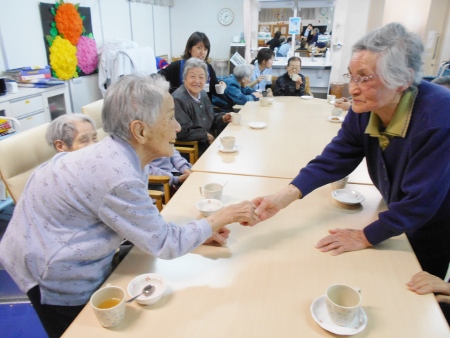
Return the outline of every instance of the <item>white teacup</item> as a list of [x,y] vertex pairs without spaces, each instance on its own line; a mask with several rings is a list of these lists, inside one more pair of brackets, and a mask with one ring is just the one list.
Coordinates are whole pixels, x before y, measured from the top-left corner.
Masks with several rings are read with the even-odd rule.
[[361,296],[359,292],[355,289],[349,286],[341,284],[335,284],[328,287],[326,294],[326,303],[329,316],[332,321],[336,324],[340,326],[346,326],[350,324],[354,319],[357,315],[360,309],[361,300]]
[[112,327],[116,326],[123,320],[125,313],[125,292],[122,288],[115,286],[107,286],[98,290],[91,296],[90,300],[90,304],[97,318],[103,327]]
[[263,97],[259,99],[260,105],[260,106],[265,107],[269,106],[269,102],[268,97]]
[[327,95],[327,100],[330,104],[332,101],[335,101],[336,97],[335,95]]
[[236,140],[234,136],[222,136],[224,137],[220,137],[220,141],[222,146],[225,150],[233,150],[235,146],[235,140]]
[[293,81],[297,81],[300,76],[297,74],[293,74],[291,77],[291,78]]
[[348,181],[348,176],[342,179],[331,183],[332,189],[334,190],[346,188],[345,187]]
[[267,74],[266,76],[265,74],[265,81],[270,82],[272,81],[272,75],[271,74]]
[[216,84],[215,87],[216,93],[219,94],[223,94],[225,90],[226,86],[222,84]]
[[223,185],[216,183],[210,183],[199,187],[200,193],[205,199],[212,199],[221,200],[223,191]]
[[332,116],[340,116],[342,114],[343,110],[344,109],[338,108],[335,108],[331,109]]
[[232,124],[237,125],[241,124],[241,121],[242,115],[237,113],[233,113],[231,114],[232,118]]

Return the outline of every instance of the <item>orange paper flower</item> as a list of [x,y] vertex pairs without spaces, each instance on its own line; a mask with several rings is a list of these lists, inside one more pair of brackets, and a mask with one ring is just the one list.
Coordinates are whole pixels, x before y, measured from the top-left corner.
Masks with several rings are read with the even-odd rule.
[[69,3],[65,3],[58,6],[55,17],[56,27],[60,34],[66,39],[73,45],[77,45],[79,39],[82,33],[83,25],[81,17],[76,8],[73,4]]

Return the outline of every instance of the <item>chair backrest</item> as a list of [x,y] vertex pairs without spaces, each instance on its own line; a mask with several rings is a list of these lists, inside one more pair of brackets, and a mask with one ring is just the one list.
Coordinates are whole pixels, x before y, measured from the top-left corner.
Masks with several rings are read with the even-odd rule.
[[87,115],[93,119],[96,125],[97,131],[97,137],[99,141],[108,135],[103,129],[102,126],[102,115],[103,99],[100,100],[96,101],[82,107],[81,109],[83,114]]
[[24,131],[5,139],[0,142],[0,174],[14,202],[17,202],[21,195],[29,177],[36,167],[52,158],[56,153],[53,147],[47,144],[45,136],[49,123],[47,123],[28,130]]
[[275,89],[275,85],[278,78],[278,76],[273,76],[272,74],[272,80],[271,87],[273,91]]

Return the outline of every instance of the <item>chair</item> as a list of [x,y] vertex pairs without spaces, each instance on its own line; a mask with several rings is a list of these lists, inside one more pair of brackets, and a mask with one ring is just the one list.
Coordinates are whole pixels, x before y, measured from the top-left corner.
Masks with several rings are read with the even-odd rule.
[[195,163],[198,159],[198,153],[199,155],[198,146],[198,141],[180,141],[176,140],[175,142],[175,146],[177,150],[181,153],[184,153],[189,155],[189,161],[191,164],[195,164]]
[[55,155],[55,151],[53,147],[47,144],[45,136],[49,123],[47,123],[24,131],[4,139],[0,143],[0,175],[14,202],[18,201],[31,174],[39,165],[49,160]]
[[272,82],[271,87],[273,92],[274,91],[276,82],[278,78],[278,76],[272,76]]
[[305,76],[305,92],[312,95],[312,93],[310,87],[310,80],[309,76]]
[[296,50],[295,54],[296,53],[299,53],[299,56],[302,57],[310,57],[310,51],[308,50]]

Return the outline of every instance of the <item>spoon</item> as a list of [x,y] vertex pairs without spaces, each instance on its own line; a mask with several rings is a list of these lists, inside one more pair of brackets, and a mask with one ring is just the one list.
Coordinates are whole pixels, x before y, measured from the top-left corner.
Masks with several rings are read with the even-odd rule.
[[154,286],[151,284],[147,285],[142,289],[142,292],[130,299],[126,301],[126,303],[130,303],[131,302],[140,296],[140,295],[145,294],[146,296],[150,295],[153,291],[154,290]]
[[228,181],[227,181],[222,185],[222,189],[223,188],[227,185]]

